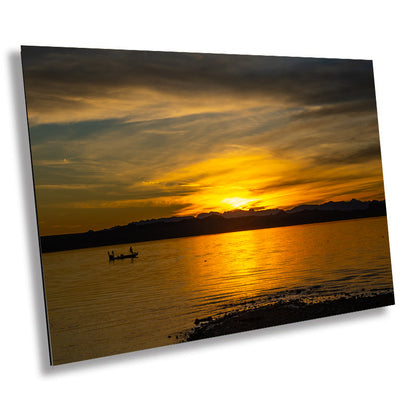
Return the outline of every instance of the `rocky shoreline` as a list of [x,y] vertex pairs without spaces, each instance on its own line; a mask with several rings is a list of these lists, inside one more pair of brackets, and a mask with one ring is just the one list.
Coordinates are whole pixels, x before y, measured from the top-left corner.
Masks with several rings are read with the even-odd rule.
[[358,311],[386,306],[395,304],[393,292],[372,295],[360,295],[349,297],[344,297],[333,300],[327,300],[315,303],[305,302],[299,300],[288,302],[277,303],[272,305],[262,306],[247,310],[231,312],[215,319],[211,317],[200,318],[195,320],[195,327],[184,335],[184,341],[190,341],[252,330],[291,323],[324,317]]

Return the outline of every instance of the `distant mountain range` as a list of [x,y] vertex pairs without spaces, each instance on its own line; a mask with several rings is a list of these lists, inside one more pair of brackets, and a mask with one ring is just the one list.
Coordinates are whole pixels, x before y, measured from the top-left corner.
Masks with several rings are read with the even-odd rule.
[[345,212],[349,211],[360,210],[364,210],[368,208],[371,204],[378,201],[365,201],[365,202],[354,199],[350,200],[352,201],[347,202],[343,201],[339,202],[332,202],[332,201],[319,205],[301,205],[294,208],[288,211],[290,213],[295,213],[305,211],[311,211],[315,210],[324,211],[332,211],[332,210]]
[[[147,220],[144,220],[137,222],[130,223],[138,225],[143,224],[166,223],[175,223],[187,220],[195,220],[193,219],[201,220],[211,216],[219,216],[226,219],[233,218],[237,218],[255,216],[261,216],[274,215],[285,211],[278,209],[274,209],[254,211],[252,209],[248,211],[240,210],[236,210],[229,211],[222,213],[212,211],[208,213],[201,213],[195,217],[191,216],[175,216],[167,218],[163,218]],[[117,229],[122,226],[117,226],[110,229]]]
[[257,210],[235,210],[222,213],[214,212],[202,213],[195,217],[191,216],[162,218],[133,222],[123,226],[119,225],[111,228],[98,231],[90,231],[83,233],[48,236],[40,237],[42,252],[48,252],[127,243],[210,234],[265,228],[342,220],[386,215],[385,201],[360,201],[353,198],[351,201],[329,202],[319,205],[301,205],[287,211],[279,209]]

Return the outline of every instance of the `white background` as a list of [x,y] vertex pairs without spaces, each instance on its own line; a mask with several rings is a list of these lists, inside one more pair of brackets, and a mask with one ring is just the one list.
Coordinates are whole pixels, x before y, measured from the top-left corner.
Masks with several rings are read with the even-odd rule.
[[[207,415],[215,414],[402,415],[416,414],[413,396],[415,391],[415,264],[416,253],[415,188],[415,17],[410,1],[281,1],[196,1],[82,1],[60,2],[56,1],[3,2],[1,30],[1,220],[1,375],[0,412],[5,415],[23,414],[68,415],[180,414]],[[374,66],[396,301],[396,306],[286,326],[49,368],[41,280],[19,52],[20,44],[158,50],[374,59]]]

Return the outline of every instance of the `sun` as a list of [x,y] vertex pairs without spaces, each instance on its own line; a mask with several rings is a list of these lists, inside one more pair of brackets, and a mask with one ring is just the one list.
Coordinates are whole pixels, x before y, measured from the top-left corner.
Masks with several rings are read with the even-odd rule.
[[226,198],[221,201],[221,203],[230,206],[234,209],[243,209],[248,208],[248,204],[255,201],[255,199],[249,199],[237,197],[232,197],[234,198]]

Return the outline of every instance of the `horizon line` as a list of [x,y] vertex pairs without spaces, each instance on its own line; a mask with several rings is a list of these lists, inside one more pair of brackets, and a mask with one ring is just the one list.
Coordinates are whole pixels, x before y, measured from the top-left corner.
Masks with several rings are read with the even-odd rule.
[[363,203],[380,202],[385,202],[385,198],[381,199],[365,200],[365,201],[354,198],[350,199],[352,200],[332,201],[332,200],[318,204],[308,203],[303,203],[295,206],[289,209],[284,209],[276,207],[275,208],[259,209],[252,208],[246,209],[237,208],[233,210],[221,212],[216,211],[204,212],[199,213],[194,215],[182,216],[177,216],[165,217],[146,219],[136,221],[132,221],[128,223],[122,225],[118,224],[110,227],[96,230],[90,229],[85,231],[77,232],[54,234],[41,235],[39,232],[38,234],[40,238],[46,237],[59,236],[79,234],[83,234],[87,233],[94,232],[106,231],[111,230],[117,227],[124,227],[131,224],[136,224],[148,222],[153,221],[157,221],[165,219],[181,218],[186,219],[192,219],[190,218],[198,219],[199,216],[204,214],[209,215],[223,215],[228,213],[241,212],[259,212],[274,211],[278,210],[286,213],[303,206],[320,206],[331,203],[349,203],[355,201]]

